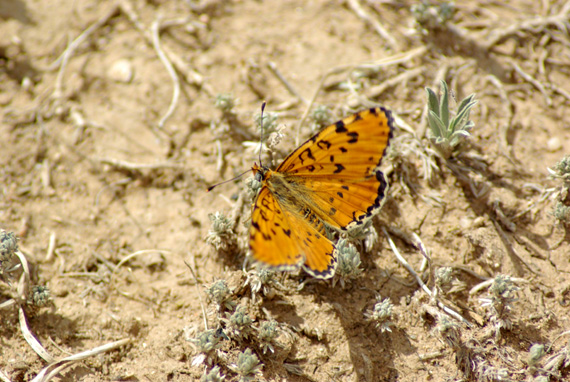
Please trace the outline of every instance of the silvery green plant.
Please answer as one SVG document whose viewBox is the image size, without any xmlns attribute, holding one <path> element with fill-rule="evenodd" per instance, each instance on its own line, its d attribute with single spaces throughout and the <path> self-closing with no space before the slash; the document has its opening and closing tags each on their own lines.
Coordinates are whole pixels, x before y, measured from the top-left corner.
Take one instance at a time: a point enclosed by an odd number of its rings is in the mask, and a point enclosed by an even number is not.
<svg viewBox="0 0 570 382">
<path fill-rule="evenodd" d="M 229 365 L 230 369 L 239 375 L 239 382 L 245 382 L 254 380 L 258 380 L 262 375 L 261 371 L 263 366 L 259 361 L 258 357 L 251 351 L 248 347 L 244 352 L 242 352 L 238 355 L 238 359 L 236 364 Z"/>
<path fill-rule="evenodd" d="M 264 112 L 263 115 L 263 120 L 261 120 L 261 113 L 254 116 L 254 122 L 260 131 L 260 135 L 263 139 L 261 147 L 259 141 L 246 141 L 242 143 L 247 149 L 255 154 L 258 154 L 260 149 L 264 152 L 274 148 L 279 143 L 282 133 L 277 122 L 278 118 L 278 113 Z M 262 121 L 264 125 L 260 125 Z"/>
<path fill-rule="evenodd" d="M 382 332 L 388 331 L 391 332 L 390 326 L 393 324 L 390 320 L 392 319 L 393 309 L 393 305 L 389 297 L 383 300 L 382 301 L 380 296 L 377 297 L 377 302 L 372 310 L 372 311 L 365 313 L 365 315 L 369 320 L 374 321 L 377 328 Z"/>
<path fill-rule="evenodd" d="M 431 2 L 423 1 L 422 2 L 411 7 L 412 14 L 422 34 L 427 34 L 429 30 L 446 28 L 446 23 L 452 19 L 455 12 L 455 7 L 453 2 L 444 2 L 433 4 Z"/>
<path fill-rule="evenodd" d="M 203 382 L 221 382 L 225 380 L 225 376 L 222 375 L 220 371 L 220 367 L 218 366 L 214 366 L 209 372 L 207 371 L 203 374 L 200 381 Z"/>
<path fill-rule="evenodd" d="M 548 170 L 553 178 L 557 179 L 561 179 L 564 183 L 564 188 L 570 188 L 570 155 L 563 157 L 559 162 L 558 161 L 552 169 L 548 168 Z"/>
<path fill-rule="evenodd" d="M 227 285 L 226 280 L 217 280 L 210 285 L 206 290 L 208 296 L 210 301 L 216 305 L 218 311 L 221 311 L 225 309 L 231 310 L 235 307 L 236 303 L 232 298 L 233 296 L 232 292 Z"/>
<path fill-rule="evenodd" d="M 337 266 L 335 274 L 339 276 L 341 285 L 343 288 L 345 285 L 345 280 L 353 280 L 360 276 L 362 269 L 360 268 L 361 262 L 360 255 L 354 246 L 344 239 L 340 239 L 337 243 L 336 247 L 337 251 Z"/>
<path fill-rule="evenodd" d="M 465 290 L 466 284 L 454 277 L 453 272 L 453 268 L 449 267 L 440 267 L 435 270 L 435 285 L 438 289 L 438 290 L 444 294 L 455 293 Z"/>
<path fill-rule="evenodd" d="M 359 225 L 351 229 L 347 232 L 349 237 L 354 240 L 358 241 L 362 240 L 364 243 L 364 248 L 365 252 L 370 252 L 378 240 L 378 234 L 372 222 L 372 220 L 368 220 L 365 224 Z"/>
<path fill-rule="evenodd" d="M 441 340 L 449 346 L 456 351 L 460 349 L 463 345 L 461 339 L 460 325 L 455 321 L 451 319 L 445 315 L 441 315 L 436 317 L 437 321 L 436 331 L 439 335 Z"/>
<path fill-rule="evenodd" d="M 47 304 L 49 302 L 50 296 L 50 291 L 48 287 L 46 286 L 37 285 L 32 287 L 32 292 L 31 297 L 29 303 L 39 307 L 39 306 L 43 306 Z"/>
<path fill-rule="evenodd" d="M 559 189 L 556 203 L 552 212 L 552 215 L 563 224 L 570 226 L 570 155 L 563 157 L 559 162 L 557 162 L 553 168 L 547 168 L 550 173 L 552 178 L 563 180 L 563 184 Z"/>
<path fill-rule="evenodd" d="M 507 275 L 497 275 L 489 288 L 490 295 L 487 298 L 480 298 L 481 306 L 487 309 L 490 322 L 494 324 L 495 336 L 499 340 L 501 329 L 512 330 L 512 314 L 513 304 L 516 299 L 516 293 L 519 289 L 514 283 L 511 277 Z"/>
<path fill-rule="evenodd" d="M 273 344 L 275 340 L 279 334 L 278 328 L 278 324 L 274 319 L 269 321 L 264 321 L 260 324 L 259 328 L 254 328 L 258 331 L 257 337 L 259 341 L 262 348 L 264 355 L 268 350 L 272 353 L 274 353 L 274 349 Z"/>
<path fill-rule="evenodd" d="M 570 224 L 570 206 L 567 206 L 560 202 L 557 202 L 553 210 L 552 209 L 552 214 L 556 219 L 565 224 Z"/>
<path fill-rule="evenodd" d="M 207 243 L 213 246 L 217 250 L 227 250 L 235 245 L 237 240 L 234 232 L 233 231 L 234 222 L 230 219 L 220 212 L 216 212 L 213 214 L 209 214 L 208 216 L 212 224 L 206 238 Z"/>
<path fill-rule="evenodd" d="M 12 259 L 14 255 L 18 249 L 17 239 L 16 235 L 12 232 L 7 232 L 3 230 L 0 230 L 0 275 L 1 275 Z"/>
<path fill-rule="evenodd" d="M 242 341 L 244 339 L 248 339 L 251 333 L 253 328 L 253 321 L 248 314 L 246 307 L 242 305 L 238 305 L 235 311 L 231 314 L 227 313 L 225 318 L 220 319 L 225 325 L 225 333 L 231 338 L 238 341 Z"/>
<path fill-rule="evenodd" d="M 450 117 L 449 102 L 449 91 L 446 82 L 442 80 L 442 95 L 440 100 L 432 89 L 426 88 L 428 103 L 428 123 L 431 133 L 429 136 L 430 140 L 439 154 L 446 160 L 451 157 L 455 150 L 466 138 L 470 136 L 469 130 L 473 129 L 474 123 L 469 118 L 472 107 L 478 102 L 475 98 L 475 94 L 471 94 L 460 102 L 456 115 L 452 118 Z"/>
<path fill-rule="evenodd" d="M 220 110 L 225 114 L 229 114 L 234 113 L 234 108 L 237 102 L 235 98 L 232 94 L 228 93 L 223 93 L 217 95 L 214 102 L 215 107 Z"/>
<path fill-rule="evenodd" d="M 199 354 L 194 357 L 192 361 L 192 366 L 197 366 L 203 364 L 206 359 L 216 350 L 221 347 L 220 341 L 220 337 L 215 329 L 210 329 L 204 331 L 200 333 L 194 338 L 189 340 L 196 345 Z"/>
<path fill-rule="evenodd" d="M 314 109 L 311 114 L 311 120 L 313 121 L 311 125 L 311 130 L 316 131 L 320 130 L 331 123 L 332 123 L 332 114 L 330 110 L 327 106 L 321 105 L 317 105 Z"/>
<path fill-rule="evenodd" d="M 284 288 L 275 278 L 276 273 L 270 268 L 262 266 L 258 266 L 246 273 L 246 280 L 243 287 L 249 286 L 251 293 L 253 302 L 256 301 L 257 294 L 261 294 L 269 299 L 273 298 L 275 294 L 274 286 L 278 286 L 284 289 Z"/>
<path fill-rule="evenodd" d="M 529 350 L 529 352 L 527 360 L 527 364 L 532 367 L 533 367 L 537 366 L 541 359 L 546 355 L 545 346 L 542 344 L 533 344 Z"/>
</svg>

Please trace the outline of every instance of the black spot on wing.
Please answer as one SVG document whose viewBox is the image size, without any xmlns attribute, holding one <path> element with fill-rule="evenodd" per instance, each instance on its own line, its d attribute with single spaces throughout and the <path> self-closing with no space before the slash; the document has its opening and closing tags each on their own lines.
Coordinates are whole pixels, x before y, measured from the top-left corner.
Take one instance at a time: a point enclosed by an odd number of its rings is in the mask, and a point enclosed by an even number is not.
<svg viewBox="0 0 570 382">
<path fill-rule="evenodd" d="M 329 157 L 330 161 L 330 162 L 334 162 L 334 156 L 332 155 Z"/>
<path fill-rule="evenodd" d="M 316 145 L 321 149 L 328 150 L 331 146 L 332 144 L 329 142 L 325 140 L 321 140 L 316 143 Z"/>
<path fill-rule="evenodd" d="M 335 164 L 336 168 L 336 170 L 332 173 L 341 173 L 344 169 L 345 171 L 345 167 L 341 164 Z"/>
<path fill-rule="evenodd" d="M 357 112 L 359 113 L 354 114 L 353 118 L 354 117 L 353 123 L 354 122 L 355 122 L 363 119 L 361 115 L 361 112 Z"/>
<path fill-rule="evenodd" d="M 263 198 L 261 201 L 261 205 L 265 208 L 270 211 L 273 211 L 269 202 L 269 199 L 267 198 Z"/>
<path fill-rule="evenodd" d="M 341 188 L 348 191 L 349 189 L 349 187 L 345 185 L 342 185 Z"/>
<path fill-rule="evenodd" d="M 308 148 L 304 150 L 299 154 L 299 157 L 298 157 L 302 164 L 307 158 L 308 158 L 312 160 L 316 160 L 315 159 L 310 148 Z M 306 158 L 302 158 L 305 154 Z"/>
<path fill-rule="evenodd" d="M 337 192 L 337 195 L 341 198 L 345 197 L 344 196 L 342 192 Z"/>
<path fill-rule="evenodd" d="M 348 131 L 343 121 L 339 121 L 335 123 L 336 127 L 335 131 L 338 133 L 343 133 Z"/>
<path fill-rule="evenodd" d="M 285 235 L 289 237 L 291 236 L 291 230 L 282 229 Z"/>
<path fill-rule="evenodd" d="M 339 149 L 342 153 L 346 153 L 347 151 L 347 149 L 343 147 L 339 147 Z"/>
<path fill-rule="evenodd" d="M 359 136 L 358 132 L 350 132 L 346 134 L 350 137 L 352 138 L 347 142 L 350 143 L 354 143 L 358 142 L 358 138 Z"/>
<path fill-rule="evenodd" d="M 330 211 L 329 209 L 329 215 L 331 215 L 331 216 L 335 214 L 337 211 L 334 207 L 331 207 Z"/>
<path fill-rule="evenodd" d="M 309 172 L 313 172 L 315 170 L 315 166 L 313 165 L 309 165 L 308 167 L 307 165 L 307 169 Z"/>
</svg>

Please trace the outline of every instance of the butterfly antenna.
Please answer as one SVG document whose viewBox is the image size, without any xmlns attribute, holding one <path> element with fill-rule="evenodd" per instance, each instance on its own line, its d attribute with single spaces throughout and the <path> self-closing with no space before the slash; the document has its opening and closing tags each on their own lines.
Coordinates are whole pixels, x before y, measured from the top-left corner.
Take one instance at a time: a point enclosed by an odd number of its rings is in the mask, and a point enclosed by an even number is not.
<svg viewBox="0 0 570 382">
<path fill-rule="evenodd" d="M 246 171 L 233 178 L 230 179 L 213 185 L 207 188 L 208 193 L 210 191 L 216 187 L 223 184 L 227 183 L 231 181 L 233 181 L 241 177 L 249 171 L 251 170 L 246 170 Z"/>
<path fill-rule="evenodd" d="M 261 133 L 260 134 L 260 140 L 259 157 L 260 167 L 263 167 L 261 157 L 263 145 L 263 116 L 264 110 L 266 106 L 266 102 L 264 101 L 263 100 L 261 107 L 260 126 Z"/>
</svg>

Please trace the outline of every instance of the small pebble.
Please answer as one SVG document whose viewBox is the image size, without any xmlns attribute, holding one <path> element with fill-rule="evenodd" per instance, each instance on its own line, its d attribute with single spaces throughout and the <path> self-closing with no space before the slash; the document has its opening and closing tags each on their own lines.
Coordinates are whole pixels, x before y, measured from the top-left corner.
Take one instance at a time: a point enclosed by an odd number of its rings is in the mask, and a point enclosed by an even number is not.
<svg viewBox="0 0 570 382">
<path fill-rule="evenodd" d="M 134 73 L 133 66 L 130 60 L 125 59 L 121 59 L 113 63 L 113 64 L 109 69 L 107 74 L 112 80 L 116 82 L 127 83 L 131 82 Z"/>
<path fill-rule="evenodd" d="M 562 148 L 562 144 L 559 138 L 557 137 L 552 137 L 554 138 L 550 138 L 547 142 L 547 150 L 550 152 L 555 152 L 561 149 Z"/>
</svg>

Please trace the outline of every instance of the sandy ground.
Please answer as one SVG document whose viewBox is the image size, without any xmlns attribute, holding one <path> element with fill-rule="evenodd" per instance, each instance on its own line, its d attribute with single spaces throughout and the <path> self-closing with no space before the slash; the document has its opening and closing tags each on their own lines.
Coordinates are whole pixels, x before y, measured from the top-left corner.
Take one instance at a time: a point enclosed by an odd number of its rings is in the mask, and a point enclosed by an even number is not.
<svg viewBox="0 0 570 382">
<path fill-rule="evenodd" d="M 215 1 L 69 1 L 0 0 L 0 191 L 0 228 L 16 234 L 33 276 L 27 285 L 45 285 L 50 289 L 51 303 L 38 309 L 21 301 L 3 308 L 0 323 L 0 370 L 9 381 L 30 381 L 48 364 L 25 341 L 17 309 L 21 305 L 31 331 L 54 360 L 124 339 L 129 343 L 70 365 L 55 378 L 62 381 L 193 381 L 217 365 L 227 381 L 239 381 L 239 356 L 249 348 L 263 366 L 251 380 L 286 381 L 420 381 L 567 380 L 570 285 L 569 228 L 552 215 L 557 203 L 565 203 L 561 180 L 550 177 L 548 170 L 570 152 L 570 40 L 567 33 L 569 6 L 562 1 L 459 1 L 447 24 L 416 20 L 436 14 L 438 7 L 412 12 L 413 1 Z M 208 193 L 206 187 L 244 172 L 255 163 L 259 132 L 253 120 L 264 100 L 285 137 L 272 154 L 275 164 L 317 129 L 311 113 L 302 121 L 305 111 L 327 107 L 330 122 L 379 103 L 390 107 L 397 117 L 397 129 L 383 167 L 392 186 L 387 202 L 373 222 L 377 240 L 354 241 L 361 254 L 361 274 L 351 280 L 317 281 L 304 274 L 278 274 L 263 281 L 249 263 L 244 267 L 251 200 L 243 180 L 227 183 Z M 478 102 L 471 113 L 472 135 L 449 162 L 436 156 L 426 134 L 426 86 L 439 93 L 442 78 L 452 89 L 451 110 L 465 97 L 475 92 Z M 236 222 L 227 249 L 217 249 L 205 241 L 212 224 L 208 216 L 218 210 Z M 382 331 L 369 317 L 377 301 L 388 298 L 393 306 L 389 331 Z M 0 304 L 18 296 L 20 269 L 0 275 Z M 244 339 L 231 330 L 230 318 L 238 303 L 252 321 Z M 384 231 L 427 285 L 431 298 L 396 259 Z M 226 304 L 218 306 L 207 293 L 213 283 L 224 279 L 230 290 Z M 206 320 L 218 347 L 205 355 L 193 339 L 204 332 Z M 263 342 L 257 330 L 273 322 L 275 338 Z M 533 344 L 544 345 L 545 356 L 536 361 L 528 352 Z M 427 267 L 413 234 L 422 239 L 431 260 Z M 220 94 L 236 104 L 230 111 L 220 111 Z M 501 275 L 510 276 L 501 285 L 491 281 Z"/>
</svg>

